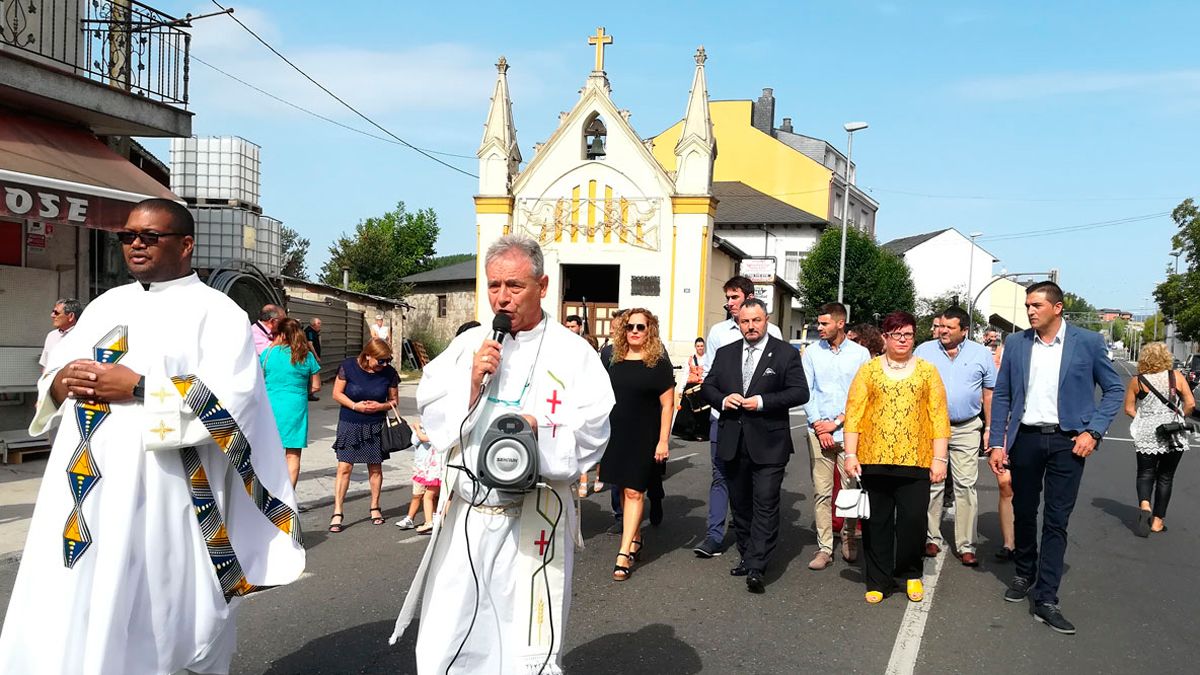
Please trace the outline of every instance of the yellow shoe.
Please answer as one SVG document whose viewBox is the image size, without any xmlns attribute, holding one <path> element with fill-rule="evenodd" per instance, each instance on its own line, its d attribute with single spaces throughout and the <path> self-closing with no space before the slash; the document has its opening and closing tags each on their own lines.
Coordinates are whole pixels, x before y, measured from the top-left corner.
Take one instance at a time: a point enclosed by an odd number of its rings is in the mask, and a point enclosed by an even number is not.
<svg viewBox="0 0 1200 675">
<path fill-rule="evenodd" d="M 877 591 L 870 591 L 865 594 L 865 598 L 868 604 L 877 604 L 881 602 L 884 597 L 882 593 Z"/>
<path fill-rule="evenodd" d="M 906 593 L 910 601 L 915 602 L 919 602 L 923 600 L 924 593 L 923 584 L 920 579 L 911 579 L 907 581 L 907 586 Z"/>
</svg>

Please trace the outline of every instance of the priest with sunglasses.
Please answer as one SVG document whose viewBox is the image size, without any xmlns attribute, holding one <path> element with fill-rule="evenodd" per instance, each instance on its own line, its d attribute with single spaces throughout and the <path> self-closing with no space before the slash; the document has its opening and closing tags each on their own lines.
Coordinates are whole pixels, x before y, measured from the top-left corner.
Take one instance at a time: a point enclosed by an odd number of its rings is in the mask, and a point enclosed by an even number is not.
<svg viewBox="0 0 1200 675">
<path fill-rule="evenodd" d="M 246 313 L 226 296 L 202 283 L 191 269 L 195 222 L 187 209 L 171 200 L 153 199 L 136 204 L 118 237 L 133 281 L 100 295 L 51 355 L 38 387 L 38 402 L 29 433 L 37 435 L 56 424 L 60 426 L 42 482 L 0 640 L 0 673 L 228 673 L 236 645 L 235 616 L 243 595 L 296 580 L 306 566 L 297 508 L 282 448 L 251 339 Z"/>
</svg>

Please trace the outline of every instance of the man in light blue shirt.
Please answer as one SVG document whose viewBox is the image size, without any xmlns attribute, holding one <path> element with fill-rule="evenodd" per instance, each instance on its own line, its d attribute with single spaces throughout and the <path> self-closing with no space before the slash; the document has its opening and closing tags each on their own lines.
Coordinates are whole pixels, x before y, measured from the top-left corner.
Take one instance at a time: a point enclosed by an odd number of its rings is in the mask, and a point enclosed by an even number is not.
<svg viewBox="0 0 1200 675">
<path fill-rule="evenodd" d="M 818 310 L 817 325 L 820 341 L 807 347 L 804 351 L 802 362 L 810 393 L 809 402 L 804 406 L 809 428 L 808 433 L 814 490 L 814 523 L 818 539 L 818 549 L 809 565 L 810 570 L 822 570 L 832 564 L 833 529 L 831 500 L 835 476 L 843 487 L 849 487 L 844 469 L 843 435 L 842 431 L 849 388 L 860 367 L 872 358 L 867 349 L 846 338 L 845 326 L 847 315 L 845 306 L 839 303 L 828 303 Z M 856 520 L 845 518 L 841 534 L 843 559 L 853 563 L 858 555 L 855 537 Z"/>
<path fill-rule="evenodd" d="M 724 547 L 725 529 L 729 506 L 729 500 L 723 462 L 717 454 L 717 421 L 721 412 L 713 407 L 710 422 L 710 452 L 712 464 L 712 481 L 710 487 L 705 539 L 693 549 L 697 557 L 710 558 L 722 554 Z M 720 348 L 744 338 L 734 318 L 730 318 L 713 325 L 709 332 L 703 364 L 705 378 L 712 366 L 715 355 Z M 725 283 L 723 289 L 727 302 L 725 308 L 736 318 L 744 300 L 754 298 L 753 282 L 743 276 L 734 276 Z M 767 323 L 768 336 L 782 339 L 778 325 Z"/>
<path fill-rule="evenodd" d="M 990 422 L 992 396 L 997 374 L 993 355 L 988 348 L 967 339 L 969 317 L 965 310 L 953 305 L 941 314 L 941 331 L 939 339 L 926 342 L 917 347 L 913 354 L 930 362 L 937 368 L 945 387 L 952 431 L 949 447 L 950 472 L 953 477 L 955 512 L 955 554 L 966 567 L 977 566 L 976 548 L 978 507 L 976 490 L 982 434 Z M 941 520 L 943 508 L 944 483 L 931 484 L 928 512 L 926 555 L 936 556 L 945 545 L 941 532 Z"/>
</svg>

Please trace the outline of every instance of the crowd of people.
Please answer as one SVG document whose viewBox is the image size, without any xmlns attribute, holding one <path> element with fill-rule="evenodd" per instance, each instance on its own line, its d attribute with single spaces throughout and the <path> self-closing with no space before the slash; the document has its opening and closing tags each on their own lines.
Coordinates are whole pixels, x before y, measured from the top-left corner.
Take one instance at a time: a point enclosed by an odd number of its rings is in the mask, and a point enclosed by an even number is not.
<svg viewBox="0 0 1200 675">
<path fill-rule="evenodd" d="M 931 338 L 918 345 L 917 318 L 903 311 L 847 327 L 847 307 L 833 302 L 817 308 L 818 341 L 801 350 L 784 341 L 749 279 L 733 276 L 723 287 L 728 316 L 699 338 L 677 377 L 653 311 L 639 306 L 614 313 L 603 348 L 581 315 L 554 322 L 540 305 L 548 284 L 541 248 L 529 238 L 508 234 L 489 246 L 484 261 L 489 305 L 510 320 L 506 334 L 470 322 L 426 368 L 417 390 L 411 503 L 397 526 L 431 536 L 392 635 L 393 644 L 418 615 L 417 660 L 420 672 L 558 672 L 579 529 L 572 498 L 608 486 L 619 542 L 611 578 L 628 583 L 648 542 L 643 522 L 660 523 L 671 432 L 709 443 L 711 469 L 705 523 L 693 553 L 708 560 L 724 554 L 729 526 L 739 556 L 729 573 L 760 594 L 779 541 L 783 477 L 794 448 L 790 415 L 803 407 L 817 546 L 808 568 L 816 573 L 832 566 L 837 538 L 844 561 L 861 564 L 866 603 L 877 604 L 901 590 L 911 603 L 924 600 L 923 559 L 949 551 L 967 568 L 979 565 L 977 481 L 981 454 L 1000 486 L 1001 560 L 1015 564 L 1004 601 L 1032 601 L 1035 618 L 1060 633 L 1076 632 L 1058 605 L 1069 521 L 1086 463 L 1122 406 L 1133 419 L 1139 536 L 1165 532 L 1173 477 L 1187 446 L 1187 420 L 1196 403 L 1163 344 L 1145 346 L 1132 379 L 1123 384 L 1106 355 L 1103 337 L 1064 321 L 1062 289 L 1050 281 L 1029 286 L 1025 305 L 1032 328 L 1003 340 L 990 328 L 977 344 L 966 311 L 949 306 L 936 317 Z M 271 304 L 251 324 L 229 299 L 203 285 L 190 267 L 195 227 L 189 211 L 168 200 L 149 200 L 135 207 L 120 237 L 134 283 L 103 294 L 86 311 L 71 298 L 56 302 L 43 356 L 35 434 L 63 420 L 47 470 L 71 476 L 71 492 L 42 491 L 0 641 L 0 671 L 57 672 L 86 647 L 106 672 L 227 671 L 235 644 L 233 619 L 240 596 L 295 580 L 305 565 L 295 493 L 300 457 L 308 442 L 308 406 L 320 390 L 320 321 L 304 326 Z M 354 464 L 367 464 L 371 523 L 387 523 L 379 502 L 389 426 L 397 410 L 399 377 L 381 316 L 360 354 L 338 364 L 331 395 L 339 410 L 332 533 L 343 532 L 345 496 Z M 522 491 L 506 490 L 492 467 L 498 432 L 508 453 L 526 435 L 536 475 Z M 195 332 L 203 350 L 167 340 L 166 327 Z M 157 513 L 194 512 L 197 528 L 180 528 Z M 953 540 L 941 534 L 946 500 L 953 504 Z M 235 471 L 247 490 L 221 490 Z M 517 639 L 535 620 L 549 629 Z M 32 648 L 51 638 L 62 650 Z M 128 453 L 130 442 L 149 452 Z"/>
</svg>

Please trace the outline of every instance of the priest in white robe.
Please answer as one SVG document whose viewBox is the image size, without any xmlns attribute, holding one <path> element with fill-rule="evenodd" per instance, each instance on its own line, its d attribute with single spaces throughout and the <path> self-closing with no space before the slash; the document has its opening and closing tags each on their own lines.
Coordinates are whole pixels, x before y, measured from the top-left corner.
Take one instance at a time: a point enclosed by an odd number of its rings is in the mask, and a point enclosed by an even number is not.
<svg viewBox="0 0 1200 675">
<path fill-rule="evenodd" d="M 577 518 L 568 483 L 598 463 L 609 438 L 609 415 L 615 400 L 607 374 L 591 346 L 541 311 L 548 281 L 543 270 L 543 255 L 537 243 L 525 237 L 504 236 L 490 247 L 484 260 L 492 312 L 509 314 L 513 332 L 499 344 L 490 338 L 491 329 L 483 325 L 457 336 L 444 352 L 426 366 L 417 393 L 422 424 L 434 447 L 448 457 L 438 523 L 405 601 L 391 641 L 395 643 L 421 607 L 416 653 L 418 673 L 561 673 L 560 648 L 568 615 Z M 495 491 L 477 483 L 479 442 L 493 420 L 507 412 L 521 415 L 536 428 L 541 487 L 525 494 Z"/>
<path fill-rule="evenodd" d="M 235 613 L 242 595 L 296 580 L 306 564 L 297 510 L 281 444 L 259 370 L 245 312 L 225 296 L 202 283 L 190 268 L 194 223 L 186 208 L 168 200 L 148 200 L 135 207 L 121 235 L 125 260 L 136 281 L 100 295 L 53 354 L 39 385 L 39 403 L 29 432 L 37 434 L 57 423 L 59 430 L 46 469 L 0 639 L 0 672 L 26 675 L 228 673 L 236 644 Z"/>
</svg>

